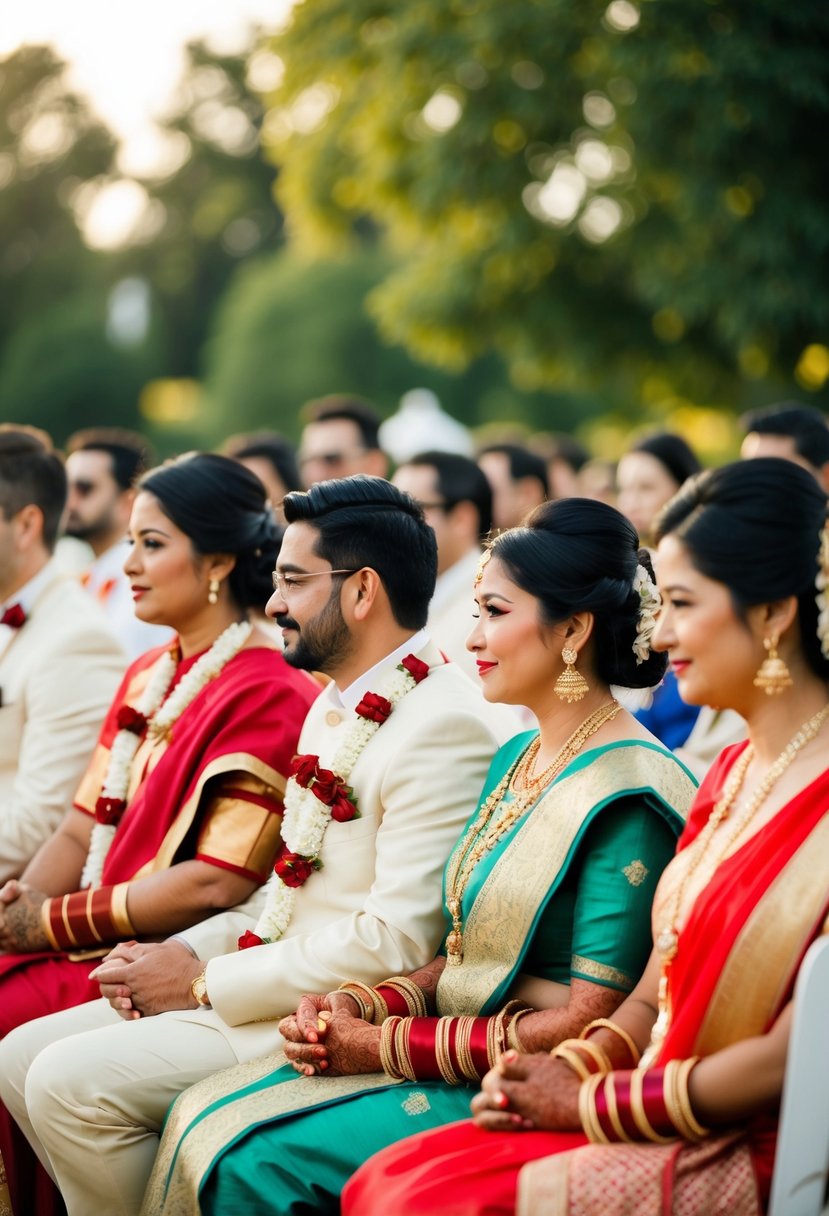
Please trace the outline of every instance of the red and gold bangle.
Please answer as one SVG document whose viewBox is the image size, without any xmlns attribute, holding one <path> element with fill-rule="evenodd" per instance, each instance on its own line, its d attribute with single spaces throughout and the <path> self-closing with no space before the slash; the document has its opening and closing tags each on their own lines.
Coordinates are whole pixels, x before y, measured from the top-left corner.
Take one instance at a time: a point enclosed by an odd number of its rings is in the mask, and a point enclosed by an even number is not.
<svg viewBox="0 0 829 1216">
<path fill-rule="evenodd" d="M 357 980 L 349 980 L 340 985 L 337 990 L 345 992 L 355 1000 L 361 1011 L 361 1017 L 367 1022 L 378 1025 L 382 1024 L 389 1015 L 389 1010 L 384 999 L 377 990 Z"/>
<path fill-rule="evenodd" d="M 656 1143 L 666 1143 L 676 1139 L 676 1131 L 669 1117 L 663 1094 L 664 1069 L 659 1068 L 645 1070 L 634 1069 L 630 1074 L 629 1093 L 630 1110 L 637 1130 L 643 1138 Z"/>
<path fill-rule="evenodd" d="M 698 1062 L 699 1057 L 692 1057 L 681 1061 L 675 1060 L 669 1061 L 664 1070 L 663 1087 L 664 1100 L 668 1115 L 675 1128 L 683 1138 L 695 1142 L 702 1140 L 710 1134 L 708 1129 L 702 1126 L 696 1119 L 692 1109 L 688 1092 L 688 1081 L 691 1071 Z"/>
<path fill-rule="evenodd" d="M 52 898 L 44 902 L 41 911 L 41 924 L 52 947 L 57 950 L 70 950 L 112 942 L 132 936 L 134 932 L 127 910 L 128 883 L 92 888 Z"/>
<path fill-rule="evenodd" d="M 385 1002 L 390 1013 L 424 1017 L 428 1014 L 426 996 L 417 984 L 408 977 L 402 976 L 394 976 L 385 980 L 374 990 Z"/>
<path fill-rule="evenodd" d="M 591 1076 L 580 1085 L 578 1101 L 579 1116 L 582 1127 L 590 1142 L 598 1144 L 606 1144 L 610 1143 L 601 1125 L 596 1107 L 597 1091 L 602 1084 L 604 1079 L 603 1074 L 598 1073 Z"/>
<path fill-rule="evenodd" d="M 592 1031 L 600 1028 L 604 1028 L 617 1036 L 626 1046 L 630 1055 L 632 1067 L 636 1067 L 641 1059 L 641 1053 L 630 1034 L 611 1020 L 603 1018 L 592 1020 L 583 1030 L 578 1038 L 585 1041 Z"/>
</svg>

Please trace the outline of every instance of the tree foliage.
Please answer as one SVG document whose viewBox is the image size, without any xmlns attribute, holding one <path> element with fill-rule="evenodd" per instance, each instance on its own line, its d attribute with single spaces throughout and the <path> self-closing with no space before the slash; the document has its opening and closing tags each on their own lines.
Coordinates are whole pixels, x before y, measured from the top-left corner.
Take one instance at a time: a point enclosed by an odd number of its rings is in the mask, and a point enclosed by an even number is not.
<svg viewBox="0 0 829 1216">
<path fill-rule="evenodd" d="M 699 401 L 792 393 L 804 350 L 829 344 L 829 288 L 824 271 L 829 235 L 829 161 L 820 151 L 829 113 L 829 9 L 820 1 L 644 0 L 638 8 L 629 0 L 415 0 L 315 0 L 297 5 L 290 26 L 272 44 L 285 66 L 283 83 L 271 96 L 264 131 L 280 171 L 277 188 L 289 231 L 301 248 L 318 252 L 373 225 L 396 253 L 395 267 L 371 296 L 371 308 L 385 336 L 443 367 L 458 368 L 488 349 L 502 351 L 519 386 L 600 387 L 620 403 L 680 393 Z M 820 389 L 821 376 L 800 374 L 800 388 Z"/>
</svg>

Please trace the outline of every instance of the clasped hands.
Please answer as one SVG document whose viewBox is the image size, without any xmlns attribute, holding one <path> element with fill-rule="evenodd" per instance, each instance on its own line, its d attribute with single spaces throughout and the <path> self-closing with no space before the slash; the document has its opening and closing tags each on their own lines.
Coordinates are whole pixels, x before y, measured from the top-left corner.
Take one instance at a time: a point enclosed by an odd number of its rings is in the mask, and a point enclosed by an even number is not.
<svg viewBox="0 0 829 1216">
<path fill-rule="evenodd" d="M 553 1130 L 579 1130 L 578 1105 L 579 1078 L 567 1064 L 544 1053 L 524 1055 L 510 1049 L 502 1055 L 496 1064 L 483 1078 L 481 1090 L 472 1100 L 471 1107 L 474 1120 L 481 1128 L 492 1131 Z"/>
<path fill-rule="evenodd" d="M 302 1075 L 352 1075 L 382 1071 L 379 1048 L 381 1028 L 369 1024 L 360 1017 L 356 1002 L 346 992 L 333 992 L 326 995 L 306 995 L 302 997 L 295 1013 L 282 1019 L 278 1029 L 285 1039 L 284 1052 L 294 1069 Z"/>
<path fill-rule="evenodd" d="M 163 942 L 145 943 L 130 941 L 119 943 L 89 975 L 100 984 L 101 994 L 124 1020 L 132 1020 L 166 1011 L 195 1008 L 197 1004 L 192 994 L 191 983 L 203 969 L 204 963 L 192 954 L 188 947 L 174 938 Z"/>
<path fill-rule="evenodd" d="M 51 949 L 51 945 L 42 927 L 41 918 L 41 908 L 48 897 L 18 880 L 10 879 L 0 889 L 0 951 L 11 953 L 36 952 Z"/>
</svg>

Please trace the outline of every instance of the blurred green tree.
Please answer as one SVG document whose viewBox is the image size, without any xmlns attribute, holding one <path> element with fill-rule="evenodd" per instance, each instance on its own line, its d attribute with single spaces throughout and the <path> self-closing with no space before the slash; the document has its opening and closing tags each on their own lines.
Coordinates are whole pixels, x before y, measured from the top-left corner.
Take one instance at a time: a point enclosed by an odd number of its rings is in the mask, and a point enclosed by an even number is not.
<svg viewBox="0 0 829 1216">
<path fill-rule="evenodd" d="M 829 370 L 829 287 L 824 270 L 829 239 L 829 162 L 820 152 L 829 115 L 829 8 L 819 0 L 774 1 L 600 0 L 410 0 L 318 0 L 295 6 L 291 23 L 271 44 L 284 65 L 284 78 L 271 94 L 263 134 L 280 169 L 276 192 L 297 247 L 317 254 L 375 227 L 395 253 L 394 266 L 370 296 L 370 308 L 386 338 L 447 369 L 458 369 L 486 350 L 502 352 L 518 387 L 600 388 L 606 400 L 629 411 L 682 397 L 698 401 L 762 399 L 806 389 L 825 404 Z"/>
</svg>

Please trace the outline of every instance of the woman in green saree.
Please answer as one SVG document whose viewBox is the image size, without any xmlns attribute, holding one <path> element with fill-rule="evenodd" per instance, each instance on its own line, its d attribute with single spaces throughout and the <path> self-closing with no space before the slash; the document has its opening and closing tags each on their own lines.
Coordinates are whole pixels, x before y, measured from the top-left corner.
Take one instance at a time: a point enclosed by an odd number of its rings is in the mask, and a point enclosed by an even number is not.
<svg viewBox="0 0 829 1216">
<path fill-rule="evenodd" d="M 472 1086 L 505 1046 L 520 1044 L 526 1051 L 548 1049 L 595 1019 L 609 1016 L 638 979 L 648 955 L 650 900 L 695 790 L 687 771 L 619 704 L 611 689 L 651 687 L 663 673 L 664 661 L 649 649 L 657 602 L 648 566 L 631 525 L 614 509 L 590 500 L 571 499 L 543 505 L 520 527 L 498 536 L 483 556 L 474 591 L 479 615 L 469 640 L 488 700 L 530 706 L 540 730 L 520 735 L 498 751 L 479 804 L 446 868 L 447 933 L 443 951 L 430 965 L 408 977 L 394 977 L 374 990 L 354 980 L 332 994 L 305 997 L 295 1015 L 282 1021 L 286 1056 L 252 1062 L 208 1079 L 184 1094 L 172 1109 L 144 1208 L 145 1213 L 335 1212 L 344 1181 L 368 1155 L 404 1136 L 465 1116 Z"/>
</svg>

